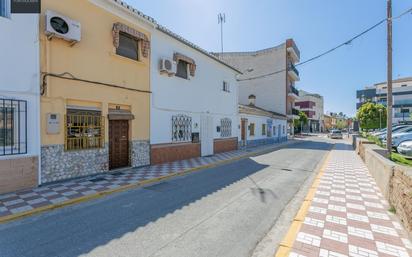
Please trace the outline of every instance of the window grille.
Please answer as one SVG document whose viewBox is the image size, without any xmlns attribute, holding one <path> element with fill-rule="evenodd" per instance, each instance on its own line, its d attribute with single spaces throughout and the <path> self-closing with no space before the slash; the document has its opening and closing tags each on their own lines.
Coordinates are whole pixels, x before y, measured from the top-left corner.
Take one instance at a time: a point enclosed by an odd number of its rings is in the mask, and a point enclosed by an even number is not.
<svg viewBox="0 0 412 257">
<path fill-rule="evenodd" d="M 221 137 L 229 137 L 231 136 L 232 128 L 232 123 L 231 119 L 227 118 L 223 118 L 222 120 L 221 118 L 221 127 L 220 131 Z"/>
<path fill-rule="evenodd" d="M 104 117 L 102 116 L 100 111 L 76 110 L 68 109 L 65 119 L 66 132 L 65 137 L 65 150 L 78 150 L 98 148 L 104 148 Z"/>
<path fill-rule="evenodd" d="M 174 115 L 176 116 L 172 116 L 172 141 L 177 142 L 191 141 L 192 127 L 192 118 L 188 116 L 184 115 Z"/>
<path fill-rule="evenodd" d="M 27 153 L 27 102 L 23 100 L 4 99 L 0 99 L 0 156 L 8 155 L 12 155 L 23 154 Z"/>
</svg>

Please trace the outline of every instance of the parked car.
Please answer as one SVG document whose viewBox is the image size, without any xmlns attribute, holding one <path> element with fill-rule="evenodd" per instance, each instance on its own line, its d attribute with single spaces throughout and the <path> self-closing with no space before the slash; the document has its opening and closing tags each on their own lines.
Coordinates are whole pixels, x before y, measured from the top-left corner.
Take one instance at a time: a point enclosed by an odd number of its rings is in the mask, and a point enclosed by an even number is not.
<svg viewBox="0 0 412 257">
<path fill-rule="evenodd" d="M 408 156 L 412 156 L 412 140 L 408 140 L 408 141 L 401 142 L 397 148 L 397 152 L 403 155 Z"/>
<path fill-rule="evenodd" d="M 380 136 L 386 136 L 387 128 L 383 128 L 385 129 L 382 129 L 378 131 L 371 133 L 371 135 L 379 137 Z M 405 128 L 411 125 L 393 125 L 392 130 L 392 132 L 395 132 Z"/>
<path fill-rule="evenodd" d="M 398 133 L 409 132 L 411 132 L 412 130 L 412 126 L 410 125 L 401 125 L 403 126 L 398 126 L 392 129 L 392 134 L 393 136 Z M 386 140 L 386 130 L 382 135 L 378 136 L 379 139 L 383 141 L 384 140 Z"/>
<path fill-rule="evenodd" d="M 343 137 L 342 132 L 339 130 L 331 130 L 331 131 L 328 136 L 330 137 L 328 138 L 335 139 L 342 139 Z"/>
<path fill-rule="evenodd" d="M 410 128 L 409 131 L 400 133 L 396 133 L 392 135 L 392 147 L 396 149 L 400 144 L 401 143 L 405 141 L 412 140 L 412 128 Z M 383 140 L 382 141 L 385 145 L 386 143 L 386 138 Z"/>
</svg>

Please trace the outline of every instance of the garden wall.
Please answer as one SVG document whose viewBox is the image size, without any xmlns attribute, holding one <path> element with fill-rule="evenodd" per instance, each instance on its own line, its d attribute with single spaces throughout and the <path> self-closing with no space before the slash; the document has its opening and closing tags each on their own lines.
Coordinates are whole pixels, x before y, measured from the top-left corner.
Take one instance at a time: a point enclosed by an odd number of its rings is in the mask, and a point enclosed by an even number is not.
<svg viewBox="0 0 412 257">
<path fill-rule="evenodd" d="M 358 138 L 356 140 L 356 151 L 364 161 L 375 181 L 385 197 L 395 209 L 398 216 L 410 234 L 412 233 L 412 168 L 396 164 L 384 157 L 385 149 L 371 143 L 364 139 Z"/>
</svg>

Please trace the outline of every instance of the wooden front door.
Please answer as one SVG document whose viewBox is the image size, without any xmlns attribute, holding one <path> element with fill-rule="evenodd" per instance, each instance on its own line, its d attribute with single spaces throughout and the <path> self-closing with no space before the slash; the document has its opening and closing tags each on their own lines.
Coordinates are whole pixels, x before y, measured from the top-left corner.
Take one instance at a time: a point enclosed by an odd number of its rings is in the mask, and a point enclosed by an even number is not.
<svg viewBox="0 0 412 257">
<path fill-rule="evenodd" d="M 129 120 L 110 120 L 109 123 L 109 168 L 114 169 L 129 166 L 129 137 L 128 133 L 129 129 Z"/>
<path fill-rule="evenodd" d="M 246 142 L 247 136 L 246 137 L 247 129 L 247 119 L 241 119 L 241 139 L 243 144 L 247 143 Z"/>
</svg>

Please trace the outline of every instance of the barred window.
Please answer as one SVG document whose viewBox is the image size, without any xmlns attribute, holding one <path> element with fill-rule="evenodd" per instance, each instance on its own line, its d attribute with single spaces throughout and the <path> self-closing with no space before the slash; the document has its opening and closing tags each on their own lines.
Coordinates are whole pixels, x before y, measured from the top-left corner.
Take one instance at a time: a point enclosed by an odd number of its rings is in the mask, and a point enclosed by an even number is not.
<svg viewBox="0 0 412 257">
<path fill-rule="evenodd" d="M 256 124 L 252 123 L 249 125 L 249 134 L 250 136 L 254 136 L 255 134 L 255 125 Z"/>
<path fill-rule="evenodd" d="M 186 115 L 174 115 L 176 116 L 172 116 L 172 141 L 175 142 L 182 142 L 189 141 L 191 140 L 192 128 L 192 118 Z"/>
<path fill-rule="evenodd" d="M 72 109 L 68 109 L 67 114 L 65 118 L 66 131 L 65 138 L 65 150 L 77 150 L 99 148 L 104 148 L 104 117 L 102 116 L 100 111 L 82 110 Z"/>
<path fill-rule="evenodd" d="M 27 153 L 27 102 L 22 100 L 4 99 L 0 99 L 0 156 L 5 155 L 10 155 L 23 154 Z"/>
<path fill-rule="evenodd" d="M 266 124 L 262 124 L 262 135 L 266 135 Z"/>
<path fill-rule="evenodd" d="M 220 131 L 221 137 L 231 137 L 232 127 L 232 123 L 231 119 L 227 118 L 222 118 L 220 122 L 221 122 L 221 127 Z"/>
</svg>

